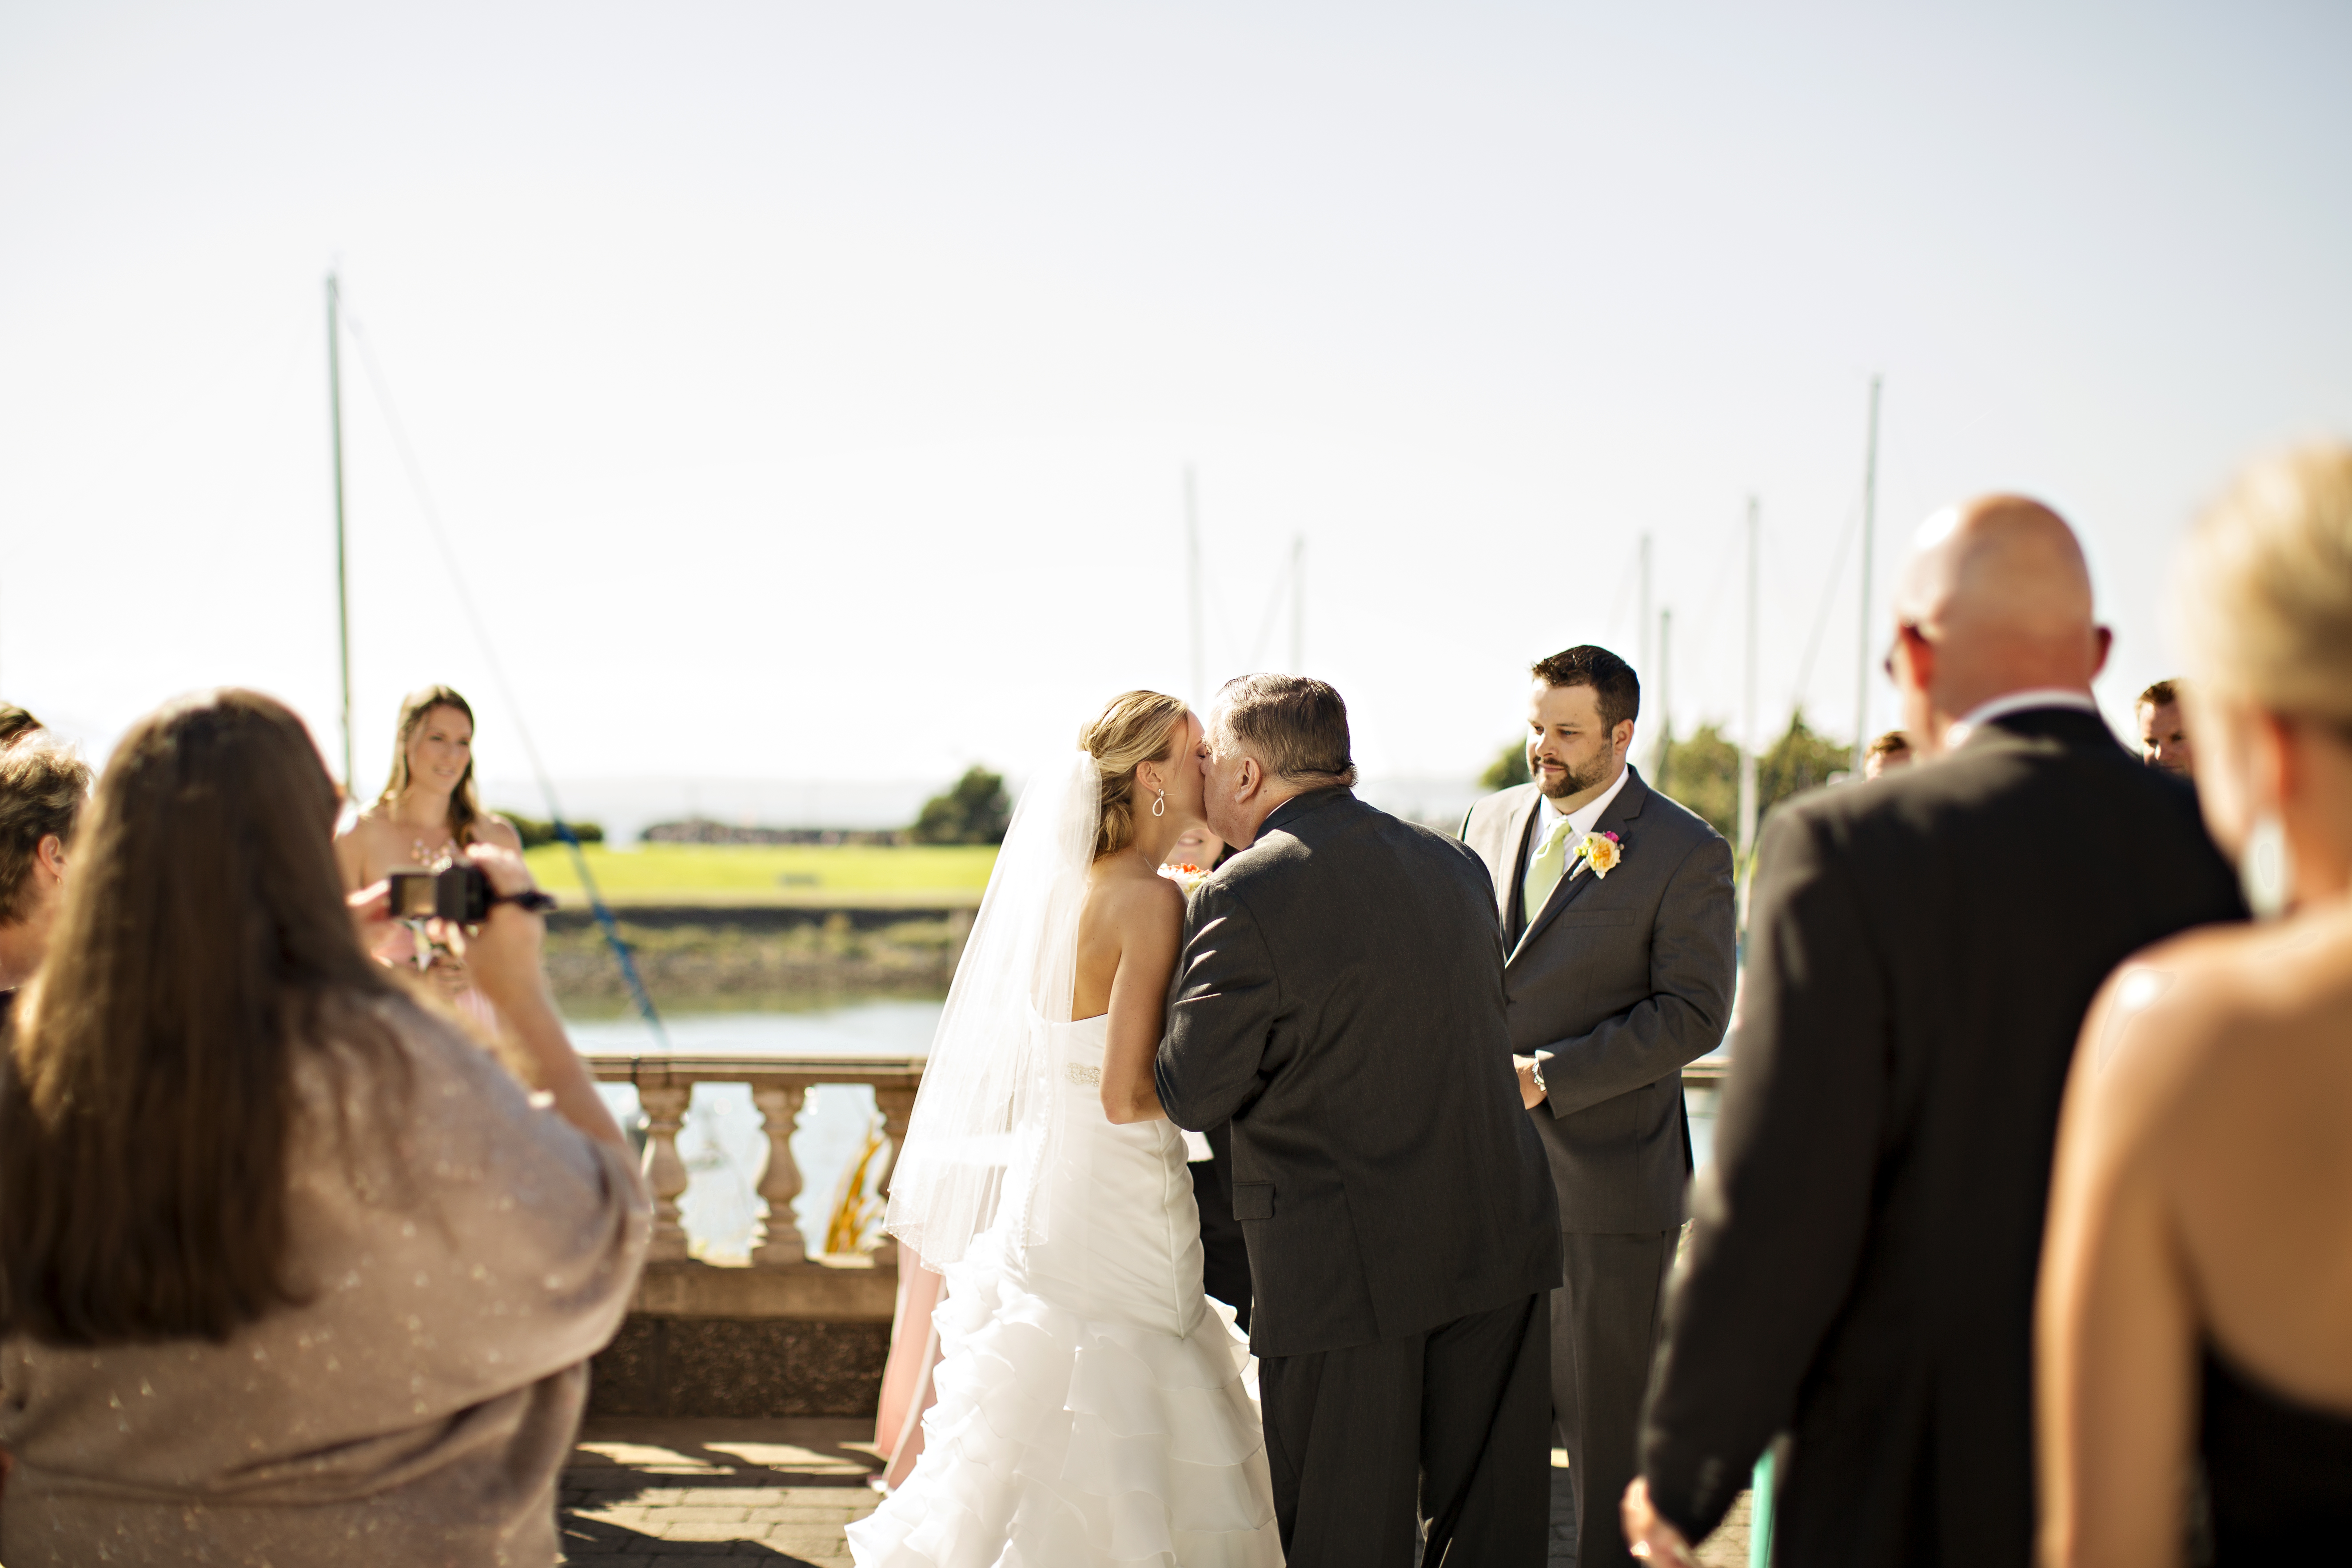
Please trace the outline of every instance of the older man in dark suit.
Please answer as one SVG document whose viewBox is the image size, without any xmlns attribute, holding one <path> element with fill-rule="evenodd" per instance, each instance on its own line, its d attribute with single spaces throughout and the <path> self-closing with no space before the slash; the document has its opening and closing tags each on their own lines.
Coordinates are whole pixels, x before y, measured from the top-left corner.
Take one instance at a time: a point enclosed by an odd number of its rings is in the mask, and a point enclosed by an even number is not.
<svg viewBox="0 0 2352 1568">
<path fill-rule="evenodd" d="M 1580 645 L 1534 665 L 1528 748 L 1533 782 L 1486 798 L 1470 809 L 1462 837 L 1486 867 L 1510 952 L 1505 973 L 1510 1032 L 1525 1103 L 1546 1148 L 1561 1212 L 1566 1270 L 1551 1302 L 1553 1410 L 1570 1457 L 1582 1568 L 1628 1561 L 1615 1503 L 1633 1476 L 1640 1403 L 1660 1324 L 1665 1277 L 1674 1258 L 1691 1157 L 1680 1070 L 1722 1041 L 1736 973 L 1733 860 L 1725 840 L 1696 816 L 1649 788 L 1628 762 L 1641 696 L 1636 672 L 1607 649 Z"/>
<path fill-rule="evenodd" d="M 1559 1273 L 1555 1206 L 1538 1143 L 1516 1101 L 1504 1002 L 1501 938 L 1478 863 L 1456 843 L 1356 799 L 1344 703 L 1328 685 L 1299 677 L 1260 675 L 1228 684 L 1209 715 L 1206 805 L 1210 829 L 1237 848 L 1193 893 L 1154 1077 L 1161 1104 L 1177 1126 L 1202 1130 L 1231 1119 L 1234 1212 L 1244 1230 L 1255 1286 L 1252 1344 L 1259 1356 L 1265 1445 L 1282 1542 L 1289 1568 L 1409 1568 L 1417 1504 L 1430 1519 L 1425 1563 L 1539 1568 L 1547 1551 L 1549 1406 L 1543 1299 Z"/>
<path fill-rule="evenodd" d="M 1623 1501 L 1626 1530 L 1668 1563 L 1717 1525 L 1775 1433 L 1793 1432 L 1793 1456 L 1779 1500 L 1773 1561 L 1785 1565 L 2024 1568 L 2033 1554 L 2031 1315 L 2056 1121 L 2077 1034 L 2095 991 L 2125 955 L 2186 927 L 2241 913 L 2234 878 L 2205 834 L 2189 785 L 2137 763 L 2105 726 L 2089 690 L 2108 652 L 2082 552 L 2065 522 L 2038 502 L 1998 495 L 1930 520 L 1898 596 L 1894 675 L 1921 765 L 1803 798 L 1775 812 L 1759 850 L 1734 1061 L 1711 1164 L 1696 1191 L 1693 1245 L 1669 1300 L 1669 1330 L 1644 1418 L 1642 1480 Z"/>
</svg>

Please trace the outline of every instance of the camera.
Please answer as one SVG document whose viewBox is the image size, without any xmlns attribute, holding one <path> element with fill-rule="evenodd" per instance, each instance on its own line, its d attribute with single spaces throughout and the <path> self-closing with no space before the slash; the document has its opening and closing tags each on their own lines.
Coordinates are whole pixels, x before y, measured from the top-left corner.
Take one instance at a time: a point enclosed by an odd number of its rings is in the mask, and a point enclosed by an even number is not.
<svg viewBox="0 0 2352 1568">
<path fill-rule="evenodd" d="M 504 899 L 494 892 L 484 871 L 471 863 L 459 862 L 436 872 L 393 872 L 389 879 L 390 917 L 394 920 L 440 919 L 470 927 L 481 925 L 496 903 L 511 901 L 538 913 L 555 908 L 555 900 L 538 889 Z"/>
</svg>

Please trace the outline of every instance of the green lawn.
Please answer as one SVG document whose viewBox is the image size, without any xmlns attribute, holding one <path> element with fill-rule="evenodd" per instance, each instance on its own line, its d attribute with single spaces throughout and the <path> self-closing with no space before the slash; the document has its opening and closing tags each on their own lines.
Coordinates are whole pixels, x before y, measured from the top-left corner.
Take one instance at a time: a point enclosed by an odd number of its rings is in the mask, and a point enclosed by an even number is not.
<svg viewBox="0 0 2352 1568">
<path fill-rule="evenodd" d="M 584 852 L 602 893 L 617 902 L 686 901 L 820 903 L 845 896 L 845 902 L 887 902 L 921 895 L 953 893 L 957 902 L 974 902 L 985 886 L 997 851 L 989 846 L 814 846 L 737 847 L 651 844 L 621 850 L 591 845 Z M 559 895 L 582 891 L 569 851 L 560 845 L 530 850 L 527 858 L 541 885 Z"/>
</svg>

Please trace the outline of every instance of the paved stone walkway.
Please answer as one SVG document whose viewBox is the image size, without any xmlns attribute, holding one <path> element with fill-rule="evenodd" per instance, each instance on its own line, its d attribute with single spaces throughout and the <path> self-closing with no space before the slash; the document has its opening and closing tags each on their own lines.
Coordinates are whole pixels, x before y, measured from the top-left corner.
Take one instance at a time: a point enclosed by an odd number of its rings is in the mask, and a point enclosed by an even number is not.
<svg viewBox="0 0 2352 1568">
<path fill-rule="evenodd" d="M 607 1568 L 697 1568 L 697 1564 L 753 1561 L 807 1568 L 852 1568 L 843 1529 L 871 1511 L 879 1500 L 865 1480 L 878 1466 L 869 1445 L 871 1422 L 850 1419 L 761 1420 L 602 1418 L 589 1421 L 562 1482 L 562 1529 L 567 1561 Z M 1748 1502 L 1744 1493 L 1732 1514 L 1699 1552 L 1706 1568 L 1747 1568 Z M 1574 1509 L 1565 1468 L 1555 1468 L 1551 1568 L 1575 1568 Z"/>
</svg>

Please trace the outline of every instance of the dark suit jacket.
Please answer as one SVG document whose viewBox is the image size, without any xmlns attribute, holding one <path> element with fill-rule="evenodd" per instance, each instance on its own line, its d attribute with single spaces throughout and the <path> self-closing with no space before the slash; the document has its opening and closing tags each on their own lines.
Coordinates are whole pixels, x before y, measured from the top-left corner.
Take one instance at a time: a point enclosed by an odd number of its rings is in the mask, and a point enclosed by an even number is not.
<svg viewBox="0 0 2352 1568">
<path fill-rule="evenodd" d="M 1505 929 L 1512 937 L 1506 980 L 1512 1050 L 1523 1056 L 1548 1049 L 1546 1101 L 1532 1115 L 1549 1157 L 1565 1230 L 1580 1233 L 1659 1232 L 1680 1226 L 1691 1160 L 1680 1068 L 1719 1046 L 1728 1023 L 1736 971 L 1736 907 L 1730 847 L 1703 819 L 1651 788 L 1631 767 L 1624 785 L 1594 826 L 1619 835 L 1623 858 L 1603 879 L 1582 868 L 1560 881 L 1531 921 L 1522 908 L 1523 871 L 1541 795 L 1533 783 L 1488 796 L 1471 807 L 1461 837 L 1486 863 Z"/>
<path fill-rule="evenodd" d="M 1501 939 L 1482 868 L 1458 844 L 1332 789 L 1299 795 L 1275 810 L 1252 847 L 1222 864 L 1193 893 L 1155 1078 L 1161 1103 L 1176 1125 L 1202 1130 L 1231 1119 L 1235 1212 L 1245 1233 L 1255 1286 L 1252 1345 L 1262 1357 L 1300 1354 L 1407 1337 L 1554 1288 L 1562 1268 L 1556 1205 L 1508 1061 Z"/>
<path fill-rule="evenodd" d="M 2121 959 L 2181 929 L 2242 914 L 2235 879 L 2202 829 L 2189 788 L 2127 754 L 2095 715 L 2053 708 L 1992 720 L 1948 758 L 1802 797 L 1774 813 L 1760 847 L 1734 1057 L 1711 1163 L 1694 1187 L 1695 1234 L 1668 1300 L 1668 1329 L 1644 1414 L 1643 1467 L 1660 1511 L 1694 1538 L 1717 1524 L 1774 1433 L 1793 1428 L 1796 1448 L 1777 1515 L 1777 1561 L 1790 1564 L 1924 1564 L 1986 1568 L 2030 1562 L 2033 1520 L 2030 1320 L 2058 1109 L 2078 1030 L 2095 989 Z"/>
</svg>

